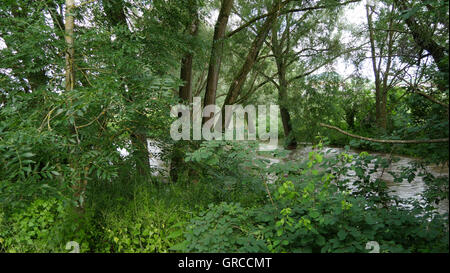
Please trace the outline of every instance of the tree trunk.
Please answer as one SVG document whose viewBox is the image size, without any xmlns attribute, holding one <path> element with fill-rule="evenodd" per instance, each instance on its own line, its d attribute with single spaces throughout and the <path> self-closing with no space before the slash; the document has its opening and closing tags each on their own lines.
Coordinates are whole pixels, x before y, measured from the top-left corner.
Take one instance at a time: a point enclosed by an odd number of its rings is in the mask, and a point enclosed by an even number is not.
<svg viewBox="0 0 450 273">
<path fill-rule="evenodd" d="M 288 149 L 295 149 L 297 146 L 297 142 L 292 129 L 291 117 L 287 108 L 283 106 L 282 107 L 280 102 L 280 113 L 282 121 L 285 136 L 286 140 L 285 139 L 285 144 Z"/>
<path fill-rule="evenodd" d="M 356 111 L 353 109 L 349 109 L 345 111 L 345 119 L 349 129 L 352 130 L 355 128 L 355 117 Z"/>
<path fill-rule="evenodd" d="M 179 89 L 179 97 L 185 102 L 190 103 L 192 100 L 192 75 L 193 55 L 190 51 L 182 58 L 181 65 L 180 78 L 185 82 Z M 189 34 L 193 37 L 197 36 L 198 33 L 199 23 L 197 12 L 195 10 L 194 18 L 191 25 L 189 27 Z"/>
<path fill-rule="evenodd" d="M 181 63 L 180 79 L 184 81 L 183 85 L 179 87 L 179 97 L 180 97 L 182 101 L 190 103 L 192 99 L 192 68 L 193 56 L 190 52 L 182 58 Z"/>
<path fill-rule="evenodd" d="M 137 173 L 139 175 L 142 177 L 146 177 L 150 174 L 150 170 L 149 155 L 147 141 L 146 136 L 138 133 L 133 133 L 131 136 L 132 151 L 132 155 L 134 159 Z"/>
<path fill-rule="evenodd" d="M 420 48 L 425 50 L 429 52 L 432 56 L 439 70 L 444 73 L 449 73 L 449 68 L 447 63 L 442 61 L 446 58 L 445 48 L 436 43 L 433 39 L 433 31 L 426 26 L 421 25 L 417 23 L 414 16 L 409 16 L 405 21 L 412 35 L 415 42 Z M 395 4 L 403 11 L 407 11 L 409 9 L 404 1 L 394 0 Z"/>
<path fill-rule="evenodd" d="M 411 144 L 430 143 L 442 143 L 449 142 L 449 138 L 432 139 L 410 140 L 395 140 L 377 139 L 356 135 L 345 131 L 337 127 L 322 123 L 319 123 L 320 126 L 331 129 L 335 130 L 343 134 L 351 137 L 369 141 L 374 142 L 380 143 L 401 144 Z"/>
<path fill-rule="evenodd" d="M 253 41 L 245 61 L 240 70 L 235 76 L 230 86 L 223 106 L 221 115 L 223 127 L 223 129 L 227 128 L 229 122 L 231 117 L 225 117 L 225 105 L 229 105 L 234 104 L 240 94 L 240 92 L 249 72 L 250 72 L 254 65 L 256 61 L 262 46 L 271 28 L 279 14 L 280 9 L 289 1 L 281 2 L 281 0 L 276 0 L 271 8 L 269 17 L 268 15 L 265 20 L 263 24 L 260 29 L 259 29 L 255 38 Z"/>
<path fill-rule="evenodd" d="M 366 9 L 366 13 L 368 25 L 369 33 L 369 37 L 371 49 L 371 58 L 375 81 L 376 111 L 376 121 L 377 127 L 383 130 L 386 130 L 387 122 L 387 111 L 386 113 L 387 95 L 386 84 L 388 75 L 386 74 L 384 75 L 385 79 L 382 81 L 380 73 L 380 61 L 377 66 L 375 39 L 373 25 L 372 17 L 372 13 L 369 6 L 367 4 Z M 379 57 L 382 58 L 382 56 Z"/>
<path fill-rule="evenodd" d="M 65 87 L 66 91 L 73 91 L 75 82 L 74 59 L 74 41 L 73 37 L 74 31 L 74 18 L 73 14 L 75 5 L 73 0 L 66 0 L 65 24 L 65 34 L 66 48 L 67 46 L 65 59 L 66 63 L 65 80 Z"/>
<path fill-rule="evenodd" d="M 446 55 L 446 51 L 445 47 L 441 46 L 433 40 L 433 32 L 431 28 L 425 25 L 420 24 L 416 21 L 414 16 L 410 16 L 404 20 L 409 29 L 414 40 L 416 45 L 420 48 L 429 52 L 433 58 L 439 70 L 443 75 L 442 79 L 437 84 L 440 91 L 445 92 L 448 88 L 449 73 L 448 56 L 448 49 Z M 395 0 L 394 3 L 399 7 L 401 11 L 406 11 L 409 9 L 407 5 L 404 1 Z"/>
<path fill-rule="evenodd" d="M 71 92 L 74 90 L 75 82 L 74 57 L 74 18 L 73 14 L 75 6 L 74 0 L 66 0 L 65 3 L 66 7 L 65 12 L 65 31 L 64 36 L 66 44 L 65 65 L 65 88 L 66 92 Z M 84 212 L 84 205 L 82 199 L 84 193 L 87 185 L 87 178 L 89 167 L 85 165 L 82 169 L 80 165 L 78 167 L 78 162 L 70 162 L 70 164 L 73 168 L 73 166 L 80 171 L 78 180 L 72 185 L 74 192 L 74 197 L 77 203 L 76 210 L 79 214 Z M 73 133 L 78 135 L 75 122 L 74 122 L 73 126 L 70 127 L 70 129 Z"/>
<path fill-rule="evenodd" d="M 221 8 L 219 14 L 215 27 L 213 41 L 210 58 L 209 65 L 205 95 L 204 100 L 204 106 L 208 105 L 215 104 L 218 79 L 222 55 L 223 53 L 223 41 L 228 21 L 229 16 L 233 5 L 233 0 L 222 0 Z M 207 117 L 202 120 L 203 124 L 210 119 Z"/>
<path fill-rule="evenodd" d="M 181 65 L 180 78 L 184 81 L 184 85 L 179 87 L 179 96 L 183 103 L 189 104 L 192 100 L 192 73 L 193 55 L 190 51 L 182 58 Z M 183 164 L 184 155 L 182 139 L 174 144 L 171 158 L 170 169 L 169 174 L 172 182 L 176 182 L 178 179 L 178 175 L 180 171 Z M 194 37 L 198 34 L 199 20 L 196 7 L 195 9 L 194 7 L 192 15 L 193 19 L 190 26 L 188 26 L 189 34 Z"/>
<path fill-rule="evenodd" d="M 379 110 L 378 114 L 377 119 L 378 126 L 384 130 L 386 130 L 387 126 L 387 93 L 385 92 L 381 92 L 380 97 L 379 106 Z"/>
<path fill-rule="evenodd" d="M 272 34 L 272 51 L 274 55 L 277 67 L 277 72 L 279 84 L 278 87 L 278 100 L 285 138 L 285 144 L 288 149 L 296 149 L 297 143 L 295 137 L 293 134 L 291 119 L 287 106 L 286 106 L 288 98 L 287 97 L 288 83 L 286 79 L 286 61 L 283 55 L 282 49 L 278 41 L 277 32 L 277 27 L 273 23 Z M 289 27 L 286 27 L 286 33 L 282 35 L 287 35 L 287 40 L 289 40 L 289 36 L 288 32 L 290 31 Z M 288 18 L 285 23 L 289 26 Z M 289 46 L 289 41 L 287 41 L 287 46 Z"/>
</svg>

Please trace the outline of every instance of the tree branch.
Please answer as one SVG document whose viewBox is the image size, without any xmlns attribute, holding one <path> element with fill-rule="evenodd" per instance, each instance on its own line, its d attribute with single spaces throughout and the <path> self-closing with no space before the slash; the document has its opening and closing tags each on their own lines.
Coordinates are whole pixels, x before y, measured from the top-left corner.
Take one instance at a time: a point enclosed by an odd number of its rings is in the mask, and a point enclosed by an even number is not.
<svg viewBox="0 0 450 273">
<path fill-rule="evenodd" d="M 280 15 L 282 15 L 294 12 L 299 12 L 313 10 L 322 9 L 340 6 L 349 4 L 350 3 L 354 3 L 362 1 L 360 0 L 351 0 L 344 2 L 333 5 L 322 5 L 303 8 L 293 9 L 282 11 L 281 10 Z M 228 38 L 249 26 L 257 21 L 269 16 L 273 14 L 275 12 L 270 12 L 256 17 L 248 21 L 231 32 L 226 35 L 226 38 Z"/>
<path fill-rule="evenodd" d="M 449 142 L 449 138 L 432 139 L 428 140 L 424 139 L 425 140 L 392 140 L 376 139 L 355 135 L 347 132 L 337 127 L 321 123 L 319 123 L 320 126 L 335 130 L 343 134 L 351 137 L 360 139 L 373 142 L 381 143 L 402 144 L 409 144 L 430 143 L 436 143 Z"/>
<path fill-rule="evenodd" d="M 437 100 L 437 99 L 427 94 L 416 89 L 413 89 L 413 92 L 419 95 L 424 97 L 429 100 L 446 108 L 449 108 L 449 105 Z"/>
</svg>

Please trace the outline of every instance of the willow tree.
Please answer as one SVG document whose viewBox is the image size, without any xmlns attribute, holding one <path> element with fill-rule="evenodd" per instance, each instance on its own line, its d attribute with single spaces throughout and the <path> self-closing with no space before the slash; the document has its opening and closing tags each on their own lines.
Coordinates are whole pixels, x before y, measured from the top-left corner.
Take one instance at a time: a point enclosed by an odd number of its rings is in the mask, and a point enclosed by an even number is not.
<svg viewBox="0 0 450 273">
<path fill-rule="evenodd" d="M 379 128 L 386 130 L 387 124 L 387 95 L 389 91 L 388 81 L 392 64 L 394 49 L 394 31 L 392 30 L 394 27 L 394 20 L 393 16 L 394 6 L 392 5 L 387 15 L 389 18 L 386 26 L 387 30 L 385 35 L 379 32 L 377 32 L 379 38 L 376 38 L 375 33 L 375 29 L 373 19 L 374 7 L 372 6 L 366 5 L 366 13 L 369 36 L 371 55 L 372 66 L 375 80 L 376 108 L 376 121 Z M 383 60 L 385 60 L 383 68 L 382 66 Z"/>
<path fill-rule="evenodd" d="M 272 4 L 269 9 L 268 16 L 264 20 L 263 24 L 258 28 L 256 35 L 253 40 L 248 51 L 244 62 L 239 70 L 235 75 L 230 85 L 225 98 L 221 113 L 221 117 L 223 128 L 227 128 L 231 119 L 231 116 L 225 116 L 225 105 L 230 105 L 235 103 L 241 93 L 242 88 L 246 80 L 248 75 L 254 66 L 256 62 L 264 42 L 272 27 L 276 20 L 279 15 L 280 11 L 289 1 L 274 0 Z"/>
<path fill-rule="evenodd" d="M 215 25 L 210 57 L 207 79 L 206 85 L 206 89 L 204 97 L 204 105 L 210 105 L 215 104 L 216 100 L 216 96 L 217 86 L 219 78 L 219 74 L 223 52 L 223 47 L 224 39 L 229 17 L 233 6 L 233 0 L 222 0 L 221 5 L 220 11 Z M 210 118 L 204 118 L 202 123 L 204 123 Z"/>
<path fill-rule="evenodd" d="M 370 56 L 375 83 L 376 105 L 376 121 L 378 128 L 386 131 L 388 124 L 388 93 L 394 86 L 405 85 L 413 93 L 426 94 L 421 86 L 429 85 L 428 92 L 433 89 L 432 85 L 437 86 L 441 93 L 445 93 L 448 88 L 447 82 L 448 76 L 448 54 L 445 48 L 448 47 L 448 35 L 444 34 L 446 27 L 438 13 L 443 4 L 431 4 L 417 3 L 413 6 L 407 1 L 385 1 L 372 5 L 366 5 L 367 31 L 370 48 Z M 438 71 L 439 77 L 433 75 L 435 69 L 430 65 L 429 56 L 431 56 Z M 426 13 L 420 11 L 424 9 L 429 9 Z"/>
<path fill-rule="evenodd" d="M 448 11 L 449 5 L 448 1 L 440 1 L 438 0 L 425 2 L 423 1 L 414 5 L 413 1 L 403 1 L 395 0 L 394 2 L 398 8 L 402 16 L 401 17 L 407 26 L 414 41 L 418 47 L 429 52 L 433 58 L 440 72 L 444 74 L 444 79 L 448 80 L 449 69 L 448 62 L 448 29 L 449 25 L 448 20 Z M 418 17 L 422 17 L 423 21 L 419 21 Z M 425 14 L 429 18 L 423 18 Z M 440 88 L 446 88 L 441 85 Z M 426 11 L 421 13 L 423 9 Z M 445 44 L 445 43 L 447 43 L 447 49 Z"/>
<path fill-rule="evenodd" d="M 349 3 L 343 1 L 342 3 L 323 5 L 314 5 L 293 9 L 296 12 L 288 13 L 279 17 L 277 23 L 273 25 L 270 46 L 276 66 L 276 71 L 275 75 L 277 80 L 274 84 L 278 92 L 278 100 L 285 138 L 285 145 L 290 148 L 296 148 L 297 142 L 293 130 L 291 111 L 295 114 L 299 112 L 299 109 L 293 109 L 290 104 L 289 89 L 292 89 L 295 83 L 304 79 L 308 76 L 316 72 L 325 66 L 330 64 L 343 54 L 347 54 L 359 47 L 352 45 L 346 45 L 340 42 L 340 27 L 338 17 L 342 7 Z M 295 93 L 302 92 L 300 90 Z"/>
</svg>

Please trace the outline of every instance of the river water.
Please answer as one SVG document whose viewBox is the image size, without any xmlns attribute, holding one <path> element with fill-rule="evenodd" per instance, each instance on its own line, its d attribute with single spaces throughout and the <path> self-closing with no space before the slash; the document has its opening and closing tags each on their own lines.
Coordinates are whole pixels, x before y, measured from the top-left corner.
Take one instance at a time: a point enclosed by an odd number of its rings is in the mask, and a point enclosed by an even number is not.
<svg viewBox="0 0 450 273">
<path fill-rule="evenodd" d="M 394 182 L 394 177 L 388 172 L 401 173 L 402 168 L 410 166 L 411 163 L 417 159 L 405 156 L 392 155 L 392 157 L 396 159 L 391 164 L 383 173 L 381 167 L 371 175 L 375 178 L 379 178 L 386 181 L 391 195 L 395 195 L 403 199 L 414 199 L 424 202 L 423 198 L 421 195 L 427 187 L 421 176 L 416 176 L 412 182 L 410 183 L 406 180 L 400 183 Z M 289 155 L 281 160 L 286 161 L 302 161 L 308 158 L 308 153 L 312 151 L 313 147 L 310 145 L 304 145 L 290 151 Z M 430 165 L 425 167 L 428 171 L 436 177 L 448 176 L 449 174 L 448 164 L 443 166 Z M 344 148 L 336 147 L 325 147 L 323 151 L 324 151 L 327 157 L 339 154 L 346 151 Z M 438 205 L 435 205 L 439 213 L 448 213 L 449 209 L 449 199 L 441 201 Z M 390 154 L 371 152 L 369 154 L 386 158 L 390 158 Z M 280 159 L 272 158 L 266 158 L 270 160 L 270 164 L 275 164 L 280 162 Z M 347 153 L 354 155 L 358 155 L 361 151 L 350 149 Z M 350 171 L 347 178 L 351 181 L 355 179 L 353 171 Z"/>
<path fill-rule="evenodd" d="M 395 159 L 391 164 L 383 173 L 381 167 L 371 175 L 376 178 L 380 178 L 387 183 L 391 195 L 395 195 L 403 199 L 414 199 L 423 202 L 424 201 L 421 195 L 424 191 L 426 186 L 421 176 L 416 175 L 413 181 L 409 182 L 405 180 L 400 183 L 394 182 L 394 177 L 388 172 L 400 173 L 402 168 L 410 166 L 410 164 L 417 159 L 411 157 L 394 155 Z M 154 155 L 149 158 L 149 163 L 154 170 L 154 175 L 159 175 L 167 172 L 167 167 L 162 160 L 160 160 L 158 155 L 161 151 L 155 142 L 149 141 L 148 145 L 150 154 Z M 288 156 L 281 159 L 284 161 L 302 161 L 308 158 L 308 153 L 312 151 L 313 147 L 310 145 L 300 145 L 296 150 L 290 150 Z M 434 165 L 426 166 L 427 171 L 434 175 L 435 177 L 448 176 L 449 172 L 448 164 L 443 166 L 436 166 Z M 323 147 L 324 151 L 329 157 L 340 153 L 345 152 L 345 148 L 335 147 Z M 448 213 L 449 209 L 449 199 L 441 201 L 438 205 L 435 205 L 439 213 Z M 390 155 L 384 153 L 370 152 L 369 154 L 386 158 L 390 158 Z M 269 160 L 270 164 L 280 163 L 280 159 L 264 157 Z M 350 149 L 347 153 L 354 155 L 357 155 L 362 151 L 358 150 Z M 354 174 L 350 171 L 347 178 L 351 181 L 355 179 Z M 274 147 L 268 147 L 266 144 L 266 148 L 271 149 L 275 148 L 280 149 L 284 149 L 280 146 Z M 276 179 L 273 176 L 268 179 Z"/>
</svg>

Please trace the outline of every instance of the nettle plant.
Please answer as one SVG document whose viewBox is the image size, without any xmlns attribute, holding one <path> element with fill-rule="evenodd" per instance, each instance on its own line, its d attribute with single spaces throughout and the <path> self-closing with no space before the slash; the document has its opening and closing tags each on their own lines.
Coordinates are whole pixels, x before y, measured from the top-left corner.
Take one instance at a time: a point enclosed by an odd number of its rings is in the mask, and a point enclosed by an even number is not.
<svg viewBox="0 0 450 273">
<path fill-rule="evenodd" d="M 334 157 L 327 157 L 321 150 L 320 144 L 318 149 L 311 152 L 305 162 L 285 164 L 281 162 L 273 165 L 265 170 L 276 174 L 278 178 L 273 184 L 269 184 L 265 202 L 255 206 L 244 208 L 234 203 L 223 203 L 219 205 L 211 205 L 208 212 L 192 219 L 185 234 L 184 250 L 189 251 L 244 252 L 368 252 L 367 243 L 373 240 L 379 244 L 381 252 L 437 252 L 448 251 L 448 227 L 445 216 L 438 215 L 416 203 L 411 203 L 412 209 L 394 205 L 394 198 L 386 194 L 386 188 L 383 184 L 379 186 L 380 180 L 367 177 L 379 166 L 386 167 L 366 154 L 354 156 L 344 153 Z M 347 173 L 355 172 L 356 181 L 350 188 Z"/>
</svg>

